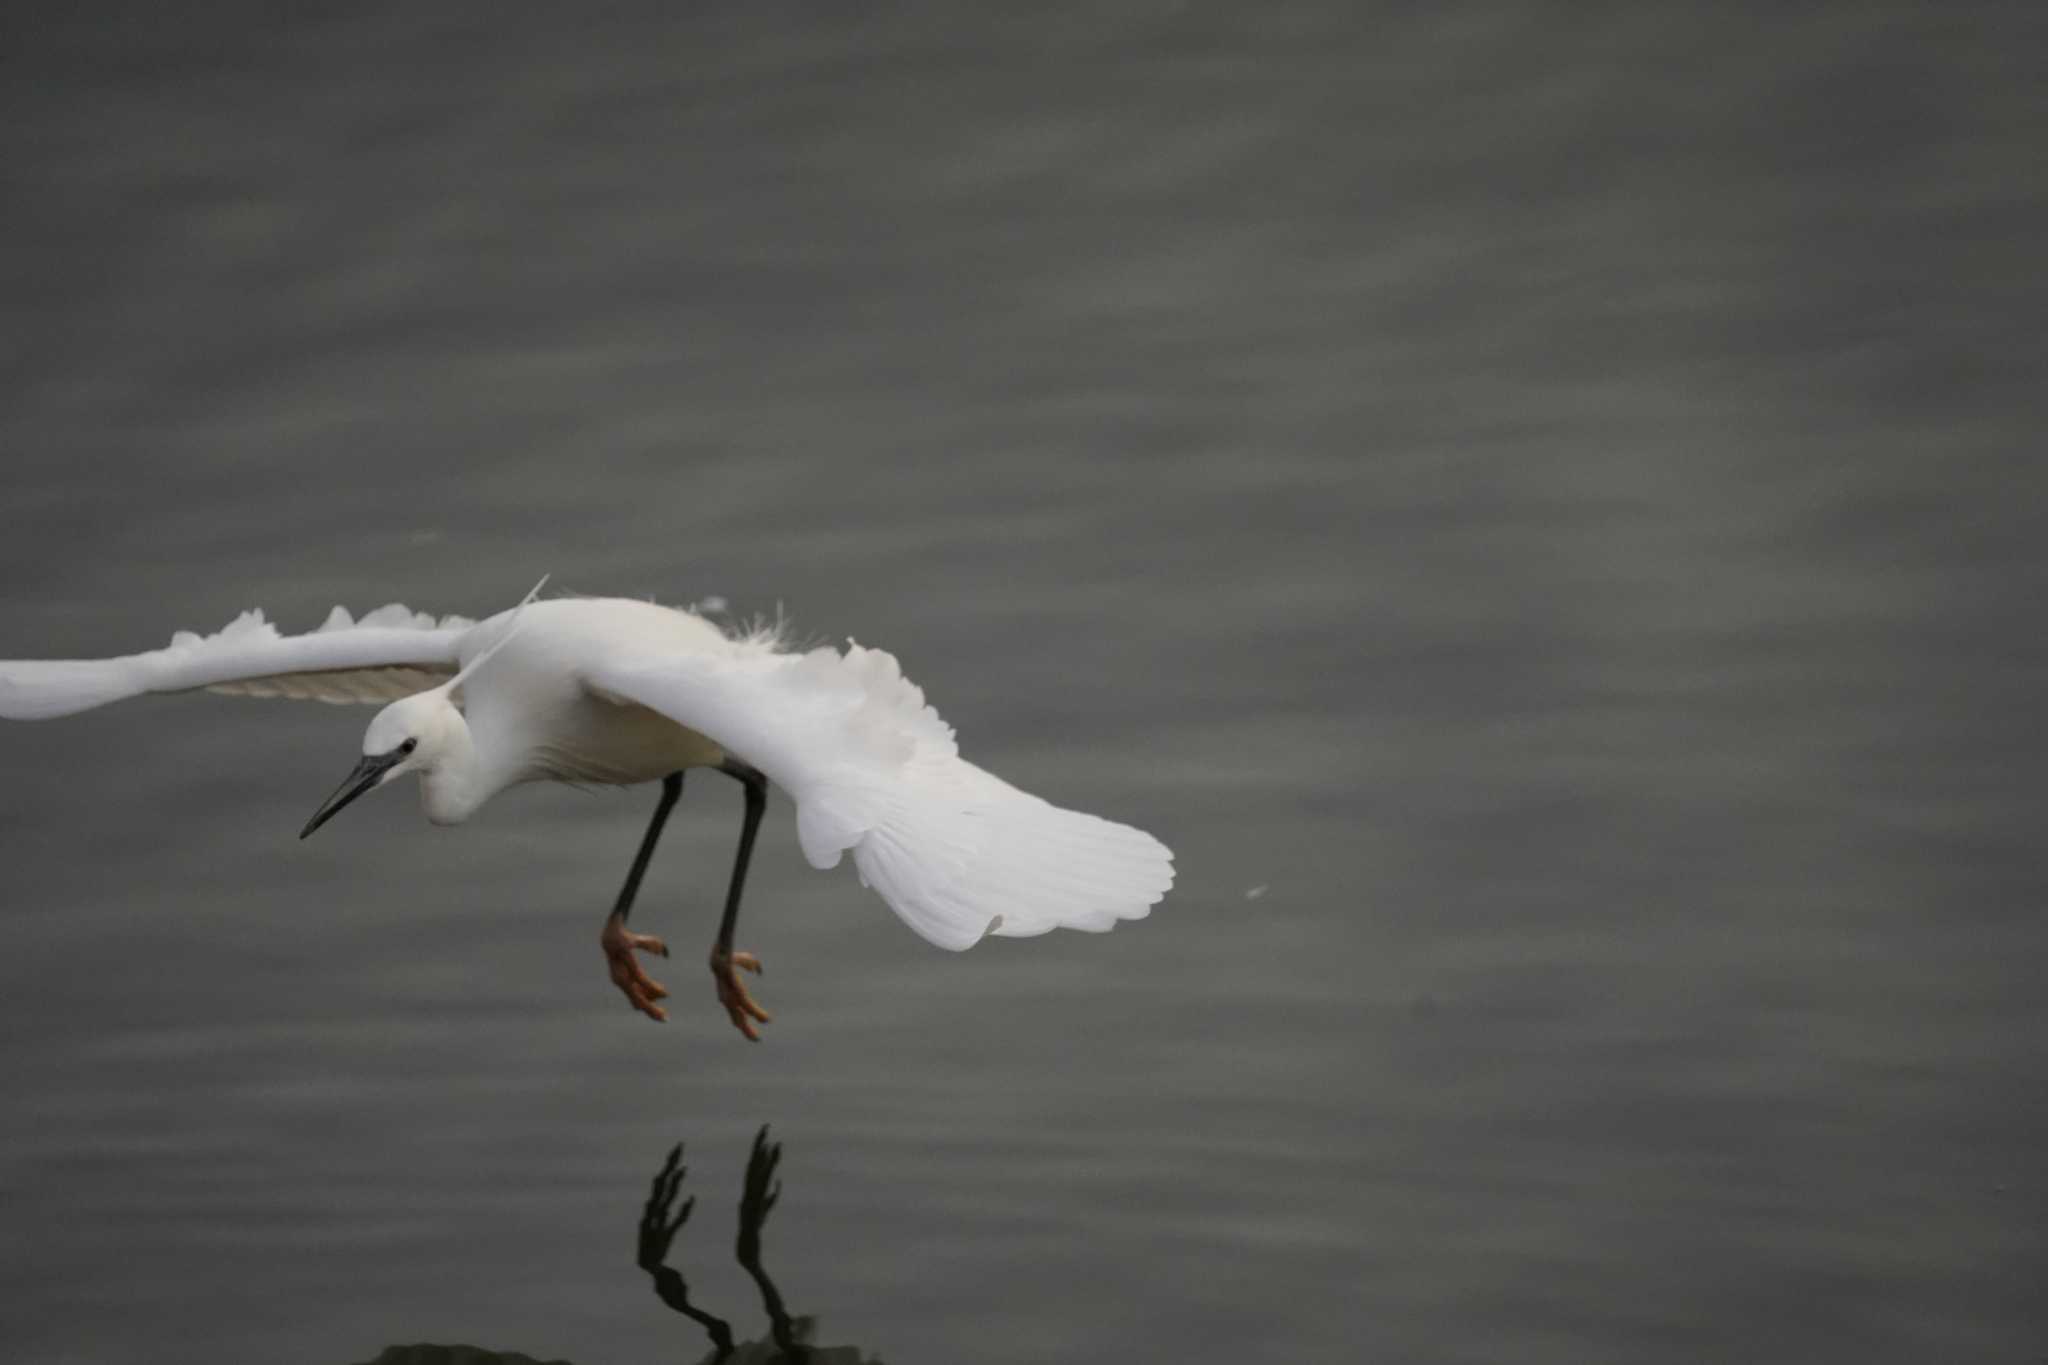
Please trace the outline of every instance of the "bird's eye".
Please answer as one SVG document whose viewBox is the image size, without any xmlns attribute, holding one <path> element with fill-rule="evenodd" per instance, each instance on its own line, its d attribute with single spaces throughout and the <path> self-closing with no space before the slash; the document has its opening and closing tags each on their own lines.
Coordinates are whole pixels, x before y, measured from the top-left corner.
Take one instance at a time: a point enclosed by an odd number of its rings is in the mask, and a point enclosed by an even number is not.
<svg viewBox="0 0 2048 1365">
<path fill-rule="evenodd" d="M 415 750 L 417 746 L 417 738 L 407 738 L 399 747 L 400 754 L 409 754 Z"/>
</svg>

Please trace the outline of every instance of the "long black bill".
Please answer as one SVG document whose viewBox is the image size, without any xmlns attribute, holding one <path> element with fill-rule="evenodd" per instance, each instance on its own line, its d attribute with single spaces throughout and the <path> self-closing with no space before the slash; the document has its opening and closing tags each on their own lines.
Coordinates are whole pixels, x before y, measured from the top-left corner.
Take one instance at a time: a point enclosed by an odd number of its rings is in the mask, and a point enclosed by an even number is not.
<svg viewBox="0 0 2048 1365">
<path fill-rule="evenodd" d="M 304 827 L 299 837 L 304 839 L 357 798 L 378 784 L 381 777 L 404 756 L 395 750 L 384 755 L 365 755 L 357 766 L 315 813 Z"/>
</svg>

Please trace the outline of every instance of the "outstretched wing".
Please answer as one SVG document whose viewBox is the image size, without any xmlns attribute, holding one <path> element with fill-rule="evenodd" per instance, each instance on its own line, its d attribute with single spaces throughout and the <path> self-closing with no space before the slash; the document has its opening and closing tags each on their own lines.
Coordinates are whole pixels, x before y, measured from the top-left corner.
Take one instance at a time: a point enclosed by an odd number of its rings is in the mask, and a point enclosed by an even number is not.
<svg viewBox="0 0 2048 1365">
<path fill-rule="evenodd" d="M 205 689 L 226 693 L 306 699 L 337 703 L 389 701 L 437 685 L 456 672 L 458 643 L 474 622 L 455 616 L 436 618 L 393 603 L 356 620 L 338 606 L 314 633 L 284 636 L 258 610 L 247 612 L 211 636 L 179 631 L 166 648 L 109 659 L 0 661 L 0 717 L 27 721 L 67 715 L 146 693 Z"/>
<path fill-rule="evenodd" d="M 1063 926 L 1097 932 L 1145 915 L 1173 882 L 1172 854 L 1161 842 L 1135 828 L 1053 806 L 960 758 L 952 732 L 888 653 L 852 644 L 844 654 L 828 647 L 793 656 L 738 642 L 725 651 L 629 649 L 585 669 L 585 684 L 599 697 L 646 706 L 704 735 L 763 771 L 797 801 L 799 841 L 812 866 L 830 868 L 850 849 L 860 875 L 919 935 L 944 948 L 962 950 L 989 933 L 1023 937 Z"/>
</svg>

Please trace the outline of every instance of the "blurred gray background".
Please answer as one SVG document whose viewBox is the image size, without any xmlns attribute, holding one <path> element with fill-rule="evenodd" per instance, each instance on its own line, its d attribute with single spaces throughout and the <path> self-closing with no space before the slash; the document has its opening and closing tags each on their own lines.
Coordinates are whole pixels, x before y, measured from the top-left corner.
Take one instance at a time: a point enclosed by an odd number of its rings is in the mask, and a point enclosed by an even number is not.
<svg viewBox="0 0 2048 1365">
<path fill-rule="evenodd" d="M 631 1015 L 606 980 L 594 939 L 654 794 L 524 789 L 456 833 L 425 826 L 409 791 L 366 802 L 304 845 L 296 829 L 352 762 L 370 711 L 178 696 L 0 733 L 6 855 L 0 934 L 0 1355 L 26 1362 L 360 1361 L 393 1340 L 464 1340 L 589 1363 L 692 1358 L 701 1344 L 631 1269 L 631 1221 L 660 1153 L 686 1137 L 699 1205 L 681 1260 L 712 1307 L 755 1323 L 728 1244 L 748 1135 L 765 1120 L 789 1146 L 768 1254 L 793 1305 L 890 1362 L 2020 1360 L 2043 1350 L 2044 1082 L 2040 477 L 2044 111 L 2039 6 L 1170 5 L 10 7 L 4 24 L 0 657 L 120 654 L 258 606 L 304 630 L 336 602 L 490 613 L 550 571 L 558 588 L 788 612 L 801 636 L 892 648 L 985 765 L 1052 799 L 1152 828 L 1180 852 L 1180 886 L 1151 920 L 1112 933 L 929 950 L 853 880 L 806 869 L 778 798 L 742 925 L 777 1021 L 757 1048 L 726 1026 L 701 972 L 740 810 L 730 783 L 693 780 L 638 917 L 678 943 L 670 1025 Z"/>
</svg>

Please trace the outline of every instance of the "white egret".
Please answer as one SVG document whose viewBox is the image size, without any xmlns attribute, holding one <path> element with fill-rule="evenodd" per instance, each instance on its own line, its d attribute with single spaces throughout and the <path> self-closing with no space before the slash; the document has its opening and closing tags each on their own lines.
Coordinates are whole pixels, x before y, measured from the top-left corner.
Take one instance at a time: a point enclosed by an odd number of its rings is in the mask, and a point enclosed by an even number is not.
<svg viewBox="0 0 2048 1365">
<path fill-rule="evenodd" d="M 795 799 L 800 847 L 813 867 L 831 868 L 850 850 L 860 876 L 916 933 L 940 947 L 962 951 L 989 933 L 1023 937 L 1065 927 L 1097 932 L 1145 915 L 1173 882 L 1171 851 L 1139 829 L 1056 807 L 965 761 L 949 728 L 888 653 L 857 645 L 790 653 L 772 633 L 729 634 L 692 613 L 633 600 L 529 597 L 520 607 L 479 622 L 387 606 L 356 620 L 338 606 L 316 632 L 283 636 L 255 610 L 208 637 L 180 631 L 166 648 L 104 660 L 0 661 L 0 717 L 57 718 L 144 693 L 200 690 L 336 702 L 386 702 L 364 734 L 361 762 L 304 826 L 303 838 L 364 792 L 417 772 L 425 815 L 438 826 L 463 823 L 497 792 L 533 780 L 615 785 L 660 781 L 661 797 L 600 937 L 613 979 L 634 1008 L 661 1021 L 666 990 L 641 968 L 634 951 L 668 954 L 660 939 L 625 928 L 634 898 L 688 769 L 716 768 L 744 786 L 744 820 L 710 964 L 721 1005 L 749 1039 L 770 1016 L 743 987 L 736 969 L 760 972 L 759 959 L 732 946 L 741 894 L 770 780 Z"/>
</svg>

